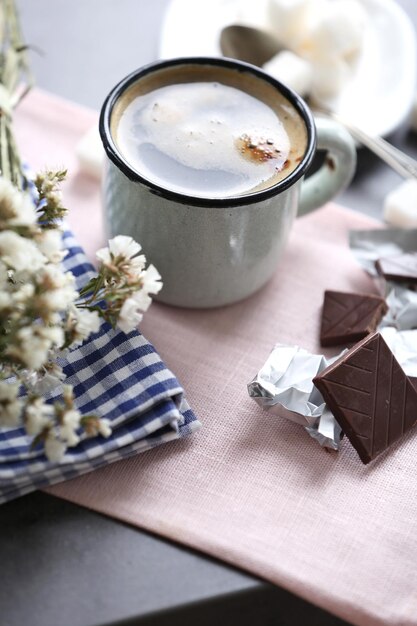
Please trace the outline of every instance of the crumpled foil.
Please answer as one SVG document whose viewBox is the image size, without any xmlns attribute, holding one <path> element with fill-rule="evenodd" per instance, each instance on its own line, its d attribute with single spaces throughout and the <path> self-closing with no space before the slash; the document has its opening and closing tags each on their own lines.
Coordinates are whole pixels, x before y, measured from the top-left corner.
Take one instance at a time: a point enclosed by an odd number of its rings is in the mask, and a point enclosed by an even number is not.
<svg viewBox="0 0 417 626">
<path fill-rule="evenodd" d="M 350 248 L 360 264 L 371 276 L 377 276 L 377 272 L 375 268 L 375 261 L 382 258 L 404 253 L 417 252 L 417 229 L 406 229 L 388 228 L 386 229 L 380 229 L 353 231 L 350 232 Z"/>
<path fill-rule="evenodd" d="M 313 383 L 313 378 L 322 371 L 338 357 L 327 359 L 321 355 L 314 355 L 299 347 L 281 344 L 277 344 L 272 351 L 264 365 L 248 386 L 248 392 L 258 405 L 277 416 L 287 419 L 303 426 L 311 437 L 317 440 L 322 446 L 337 450 L 339 446 L 341 435 L 341 429 L 326 405 L 322 396 Z"/>
<path fill-rule="evenodd" d="M 412 330 L 417 328 L 417 292 L 396 284 L 389 283 L 390 287 L 388 294 L 385 299 L 389 308 L 386 314 L 380 322 L 379 329 L 386 327 L 393 327 L 400 331 Z"/>
<path fill-rule="evenodd" d="M 351 231 L 350 236 L 350 247 L 359 264 L 372 276 L 376 279 L 376 283 L 382 296 L 385 297 L 389 310 L 381 321 L 379 328 L 392 326 L 401 331 L 417 328 L 417 292 L 406 285 L 388 281 L 378 276 L 374 263 L 379 259 L 404 253 L 417 252 L 417 229 L 377 229 L 375 230 Z"/>
<path fill-rule="evenodd" d="M 385 327 L 380 330 L 380 333 L 393 353 L 395 357 L 407 376 L 413 377 L 417 377 L 417 331 L 413 330 L 399 331 L 392 327 Z"/>
<path fill-rule="evenodd" d="M 341 438 L 342 438 L 342 429 L 327 406 L 325 404 L 321 417 L 313 426 L 305 428 L 309 435 L 319 443 L 323 447 L 329 448 L 338 451 Z"/>
</svg>

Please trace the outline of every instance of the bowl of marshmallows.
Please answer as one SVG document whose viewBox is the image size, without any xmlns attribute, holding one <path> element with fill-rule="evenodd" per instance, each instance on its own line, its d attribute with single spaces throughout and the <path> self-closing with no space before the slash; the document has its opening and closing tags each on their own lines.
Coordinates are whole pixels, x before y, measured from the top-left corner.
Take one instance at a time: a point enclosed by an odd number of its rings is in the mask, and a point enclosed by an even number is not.
<svg viewBox="0 0 417 626">
<path fill-rule="evenodd" d="M 253 3 L 241 3 L 237 21 L 247 26 L 254 25 L 262 28 L 271 37 L 275 38 L 280 51 L 263 65 L 263 69 L 308 99 L 312 105 L 317 104 L 331 109 L 371 135 L 387 135 L 398 126 L 409 113 L 415 97 L 416 75 L 416 40 L 414 28 L 406 14 L 394 0 L 266 0 L 255 16 Z"/>
</svg>

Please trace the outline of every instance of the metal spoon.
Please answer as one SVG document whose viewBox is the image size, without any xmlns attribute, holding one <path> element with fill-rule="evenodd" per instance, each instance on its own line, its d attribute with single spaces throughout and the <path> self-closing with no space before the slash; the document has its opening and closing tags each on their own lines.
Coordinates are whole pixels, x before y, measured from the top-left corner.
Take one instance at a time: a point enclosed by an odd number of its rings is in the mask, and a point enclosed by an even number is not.
<svg viewBox="0 0 417 626">
<path fill-rule="evenodd" d="M 256 28 L 235 24 L 223 28 L 220 35 L 220 46 L 222 53 L 226 56 L 247 62 L 257 66 L 262 66 L 276 54 L 283 50 L 283 46 L 272 34 Z M 404 178 L 417 178 L 417 161 L 407 155 L 380 137 L 372 137 L 352 123 L 330 109 L 327 105 L 314 103 L 312 107 L 314 112 L 333 118 L 347 129 L 355 140 L 365 146 L 385 162 L 395 171 Z"/>
<path fill-rule="evenodd" d="M 261 67 L 274 56 L 284 49 L 277 39 L 270 33 L 255 28 L 236 24 L 227 26 L 223 28 L 220 34 L 220 47 L 223 55 L 232 58 L 246 62 Z"/>
</svg>

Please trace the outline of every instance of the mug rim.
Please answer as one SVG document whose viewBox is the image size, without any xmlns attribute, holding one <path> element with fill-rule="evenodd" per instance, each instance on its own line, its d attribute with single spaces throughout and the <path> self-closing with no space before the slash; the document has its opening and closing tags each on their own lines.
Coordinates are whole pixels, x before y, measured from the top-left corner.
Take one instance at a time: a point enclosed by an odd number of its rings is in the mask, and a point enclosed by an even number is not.
<svg viewBox="0 0 417 626">
<path fill-rule="evenodd" d="M 313 116 L 311 111 L 303 99 L 293 90 L 257 67 L 245 62 L 225 57 L 215 57 L 200 56 L 196 57 L 178 57 L 171 59 L 153 62 L 137 69 L 132 72 L 115 85 L 109 93 L 102 106 L 99 121 L 99 131 L 105 152 L 110 161 L 131 181 L 140 183 L 149 189 L 152 193 L 183 204 L 199 207 L 218 208 L 244 206 L 262 201 L 273 197 L 286 190 L 303 177 L 310 166 L 316 150 L 316 129 Z M 196 196 L 170 189 L 150 180 L 141 174 L 130 165 L 119 150 L 112 136 L 110 125 L 113 108 L 117 101 L 128 88 L 145 76 L 155 71 L 182 65 L 202 65 L 219 66 L 242 72 L 248 72 L 260 79 L 269 83 L 283 95 L 291 104 L 304 121 L 307 133 L 307 145 L 303 158 L 294 170 L 285 178 L 267 188 L 239 195 L 224 197 Z"/>
</svg>

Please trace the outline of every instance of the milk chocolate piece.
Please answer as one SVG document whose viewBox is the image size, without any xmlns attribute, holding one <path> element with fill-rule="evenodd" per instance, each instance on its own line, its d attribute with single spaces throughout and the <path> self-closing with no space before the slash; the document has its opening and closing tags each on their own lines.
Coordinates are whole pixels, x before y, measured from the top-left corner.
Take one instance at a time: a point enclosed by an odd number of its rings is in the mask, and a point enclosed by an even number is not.
<svg viewBox="0 0 417 626">
<path fill-rule="evenodd" d="M 385 258 L 382 258 L 376 261 L 375 266 L 379 274 L 387 280 L 404 283 L 417 283 L 417 253 L 405 253 Z"/>
<path fill-rule="evenodd" d="M 414 388 L 417 390 L 417 377 L 409 377 L 409 379 Z"/>
<path fill-rule="evenodd" d="M 332 291 L 325 291 L 323 307 L 320 340 L 322 346 L 332 346 L 357 342 L 375 330 L 388 308 L 383 298 L 374 295 L 370 295 Z"/>
<path fill-rule="evenodd" d="M 362 462 L 366 464 L 383 452 L 417 422 L 417 391 L 398 363 L 379 332 L 367 337 L 354 346 L 331 365 L 320 373 L 313 381 L 323 396 L 329 408 L 361 458 Z"/>
</svg>

